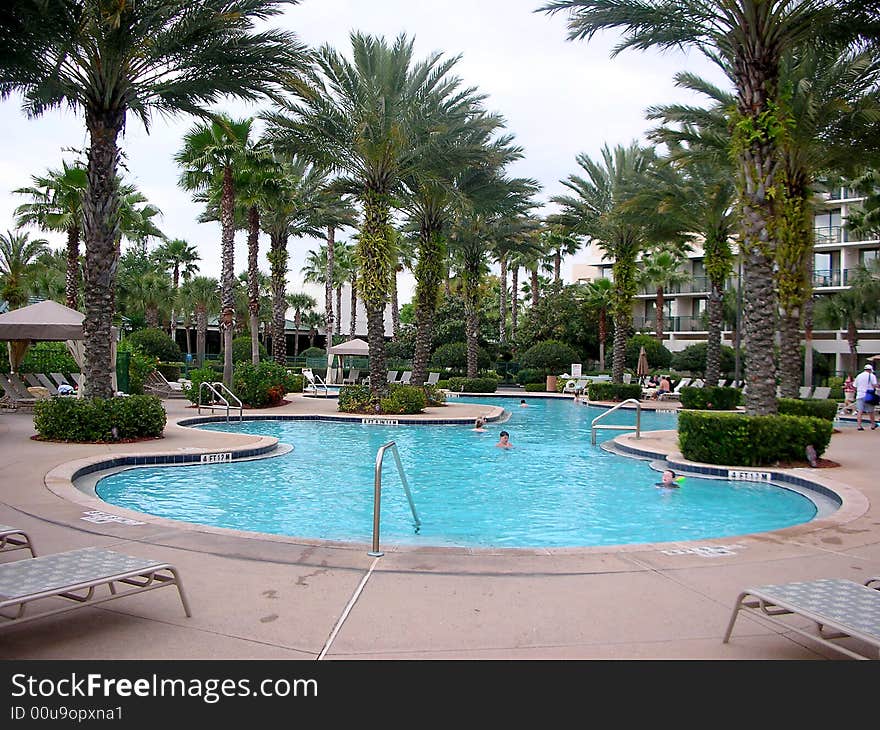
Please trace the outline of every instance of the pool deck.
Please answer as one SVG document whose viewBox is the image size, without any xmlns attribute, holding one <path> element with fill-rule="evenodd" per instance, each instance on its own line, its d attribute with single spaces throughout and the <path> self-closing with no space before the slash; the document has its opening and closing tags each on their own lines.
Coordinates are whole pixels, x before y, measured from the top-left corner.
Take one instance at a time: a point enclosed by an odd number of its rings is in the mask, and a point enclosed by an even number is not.
<svg viewBox="0 0 880 730">
<path fill-rule="evenodd" d="M 880 485 L 868 455 L 880 444 L 880 433 L 841 427 L 824 457 L 842 464 L 838 468 L 790 470 L 841 492 L 844 506 L 832 517 L 776 532 L 697 542 L 579 549 L 487 550 L 383 547 L 384 557 L 370 557 L 368 545 L 342 545 L 214 529 L 143 516 L 139 525 L 85 522 L 83 512 L 99 508 L 112 515 L 131 516 L 127 511 L 94 501 L 69 487 L 70 463 L 84 464 L 106 455 L 197 452 L 255 447 L 260 437 L 187 429 L 176 422 L 196 415 L 184 400 L 164 400 L 169 417 L 164 439 L 133 444 L 92 445 L 35 442 L 32 415 L 24 411 L 0 413 L 0 522 L 27 530 L 41 555 L 95 545 L 171 563 L 179 567 L 194 615 L 187 619 L 173 590 L 131 597 L 5 629 L 0 636 L 0 659 L 839 659 L 844 655 L 749 616 L 740 616 L 730 644 L 720 641 L 739 591 L 750 586 L 824 577 L 847 578 L 861 582 L 880 571 Z M 680 459 L 672 430 L 617 437 L 620 442 Z M 304 415 L 336 414 L 336 400 L 293 396 L 290 403 L 270 413 Z M 422 418 L 475 418 L 487 409 L 450 400 L 450 407 L 433 409 Z M 0 555 L 0 563 L 26 558 L 18 551 Z M 332 458 L 332 453 L 314 454 L 315 460 Z M 571 449 L 591 447 L 572 442 Z"/>
</svg>

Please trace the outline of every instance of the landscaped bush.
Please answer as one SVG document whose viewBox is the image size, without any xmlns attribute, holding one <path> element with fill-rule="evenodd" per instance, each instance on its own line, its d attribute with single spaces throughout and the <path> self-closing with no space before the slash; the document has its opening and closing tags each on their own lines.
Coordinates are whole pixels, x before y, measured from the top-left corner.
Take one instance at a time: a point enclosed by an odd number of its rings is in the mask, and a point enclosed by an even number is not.
<svg viewBox="0 0 880 730">
<path fill-rule="evenodd" d="M 651 369 L 668 369 L 673 354 L 652 335 L 640 334 L 632 337 L 627 341 L 626 348 L 625 362 L 626 366 L 634 371 L 637 367 L 641 347 L 645 347 L 647 359 Z"/>
<path fill-rule="evenodd" d="M 250 362 L 239 363 L 235 368 L 233 375 L 232 390 L 241 401 L 246 405 L 257 408 L 277 405 L 281 403 L 285 394 L 291 391 L 294 386 L 292 374 L 288 374 L 287 368 L 276 363 L 268 361 L 264 361 L 255 366 Z"/>
<path fill-rule="evenodd" d="M 494 378 L 472 378 L 454 377 L 449 379 L 447 389 L 454 392 L 492 393 L 497 390 L 498 381 Z"/>
<path fill-rule="evenodd" d="M 439 384 L 433 385 L 424 385 L 422 388 L 425 394 L 427 405 L 432 407 L 445 405 L 446 401 L 445 393 L 441 392 Z"/>
<path fill-rule="evenodd" d="M 712 386 L 705 386 L 701 388 L 687 387 L 680 389 L 680 400 L 683 408 L 702 410 L 733 410 L 741 403 L 741 391 L 735 388 Z"/>
<path fill-rule="evenodd" d="M 381 413 L 386 414 L 393 414 L 400 415 L 421 413 L 427 405 L 427 399 L 424 391 L 421 387 L 404 385 L 395 385 L 391 384 L 389 396 L 381 399 Z"/>
<path fill-rule="evenodd" d="M 235 338 L 232 343 L 232 359 L 234 364 L 241 362 L 252 362 L 252 344 L 250 335 L 244 335 Z M 268 352 L 262 343 L 258 343 L 259 358 L 261 362 L 264 360 L 269 360 Z"/>
<path fill-rule="evenodd" d="M 697 374 L 704 374 L 706 367 L 707 344 L 703 342 L 688 346 L 683 350 L 673 354 L 671 360 L 671 367 L 680 372 L 689 372 Z M 722 373 L 731 373 L 735 368 L 735 349 L 722 344 L 721 349 L 720 369 Z"/>
<path fill-rule="evenodd" d="M 369 386 L 365 385 L 349 385 L 340 388 L 338 400 L 338 409 L 340 412 L 361 413 L 374 413 L 376 409 L 372 407 L 372 395 Z"/>
<path fill-rule="evenodd" d="M 588 384 L 588 396 L 589 400 L 602 401 L 621 401 L 632 398 L 641 399 L 642 387 L 638 384 L 623 384 L 602 382 Z"/>
<path fill-rule="evenodd" d="M 327 354 L 324 349 L 316 347 L 310 347 L 298 354 L 300 357 L 309 358 L 324 358 L 326 362 Z"/>
<path fill-rule="evenodd" d="M 464 342 L 455 342 L 441 345 L 436 349 L 432 355 L 430 363 L 433 367 L 453 369 L 459 371 L 465 371 L 467 368 L 467 344 Z M 490 357 L 483 347 L 478 347 L 477 352 L 477 367 L 482 370 L 488 368 L 490 364 Z"/>
<path fill-rule="evenodd" d="M 529 392 L 546 392 L 546 383 L 528 383 L 523 386 L 524 391 Z"/>
<path fill-rule="evenodd" d="M 191 381 L 191 387 L 184 389 L 184 394 L 193 404 L 197 404 L 199 399 L 199 391 L 201 382 L 215 382 L 222 379 L 215 371 L 212 367 L 202 367 L 204 368 L 190 370 L 188 379 Z"/>
<path fill-rule="evenodd" d="M 806 461 L 806 447 L 812 444 L 818 456 L 825 452 L 831 439 L 833 424 L 828 420 L 814 417 L 785 415 L 767 416 L 747 416 L 742 414 L 681 411 L 678 420 L 679 446 L 685 459 L 706 463 L 739 466 L 754 466 L 771 465 L 779 462 Z"/>
<path fill-rule="evenodd" d="M 139 349 L 145 354 L 156 357 L 161 362 L 179 362 L 183 359 L 181 350 L 175 341 L 165 331 L 155 328 L 138 330 L 128 335 L 126 339 L 130 344 Z"/>
<path fill-rule="evenodd" d="M 821 418 L 832 421 L 836 418 L 837 410 L 837 402 L 832 400 L 823 399 L 819 400 L 806 400 L 781 398 L 777 400 L 778 413 L 784 415 L 809 416 Z"/>
<path fill-rule="evenodd" d="M 41 438 L 52 440 L 96 443 L 148 437 L 158 437 L 162 435 L 166 422 L 166 414 L 160 399 L 154 396 L 143 395 L 105 399 L 57 397 L 36 401 L 34 408 L 34 427 Z"/>
<path fill-rule="evenodd" d="M 170 382 L 175 382 L 179 380 L 181 376 L 181 368 L 183 367 L 183 363 L 158 363 L 156 369 Z"/>
<path fill-rule="evenodd" d="M 128 377 L 129 375 L 128 393 L 132 395 L 140 395 L 144 394 L 144 384 L 147 377 L 158 367 L 158 362 L 156 358 L 145 354 L 131 344 L 125 339 L 118 344 L 118 352 L 129 352 Z"/>
<path fill-rule="evenodd" d="M 63 342 L 39 342 L 32 345 L 27 351 L 19 369 L 23 373 L 44 373 L 59 372 L 67 374 L 77 373 L 81 370 Z M 9 365 L 6 355 L 6 346 L 3 344 L 3 353 L 0 357 L 0 371 L 9 372 Z"/>
<path fill-rule="evenodd" d="M 522 385 L 533 384 L 538 383 L 545 384 L 546 380 L 546 376 L 541 370 L 530 368 L 523 368 L 518 371 L 516 377 L 517 382 Z"/>
<path fill-rule="evenodd" d="M 538 370 L 544 375 L 557 375 L 570 369 L 572 363 L 580 362 L 581 358 L 573 348 L 562 342 L 554 340 L 546 340 L 533 345 L 520 356 L 520 365 L 524 368 Z"/>
</svg>

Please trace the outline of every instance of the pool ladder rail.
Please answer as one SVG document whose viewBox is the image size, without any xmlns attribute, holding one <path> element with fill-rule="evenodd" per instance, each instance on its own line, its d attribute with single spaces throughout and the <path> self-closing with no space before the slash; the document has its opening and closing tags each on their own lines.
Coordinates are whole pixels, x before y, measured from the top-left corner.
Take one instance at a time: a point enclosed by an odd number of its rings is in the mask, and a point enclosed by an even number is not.
<svg viewBox="0 0 880 730">
<path fill-rule="evenodd" d="M 630 398 L 621 402 L 593 419 L 591 423 L 591 444 L 596 446 L 597 440 L 597 430 L 600 429 L 635 431 L 636 438 L 640 438 L 641 403 L 638 399 Z M 636 422 L 634 426 L 609 424 L 601 424 L 601 422 L 612 413 L 628 404 L 636 404 Z"/>
<path fill-rule="evenodd" d="M 213 382 L 204 381 L 199 384 L 198 403 L 198 413 L 201 414 L 202 408 L 213 411 L 216 410 L 225 410 L 227 423 L 230 419 L 230 412 L 237 409 L 239 413 L 239 421 L 243 420 L 243 405 L 239 398 L 228 388 L 221 382 Z M 203 393 L 207 392 L 209 400 L 203 403 Z"/>
<path fill-rule="evenodd" d="M 382 465 L 386 451 L 391 449 L 406 496 L 414 519 L 415 531 L 418 532 L 421 524 L 416 509 L 395 441 L 391 441 L 378 448 L 375 465 L 374 482 L 374 501 L 373 524 L 372 549 L 368 554 L 373 557 L 380 557 L 385 554 L 379 548 L 380 521 L 381 507 L 381 489 Z"/>
</svg>

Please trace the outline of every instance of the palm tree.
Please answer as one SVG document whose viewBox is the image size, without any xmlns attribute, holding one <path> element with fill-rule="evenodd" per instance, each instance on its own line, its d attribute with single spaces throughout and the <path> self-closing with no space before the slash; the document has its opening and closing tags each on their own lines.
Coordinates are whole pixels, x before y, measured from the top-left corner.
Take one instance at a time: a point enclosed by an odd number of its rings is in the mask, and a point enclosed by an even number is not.
<svg viewBox="0 0 880 730">
<path fill-rule="evenodd" d="M 352 62 L 327 45 L 319 49 L 316 61 L 324 78 L 313 88 L 298 87 L 300 102 L 290 104 L 287 114 L 269 114 L 271 129 L 278 138 L 288 140 L 292 147 L 345 174 L 348 191 L 356 195 L 363 207 L 357 257 L 361 264 L 358 288 L 366 309 L 370 362 L 370 387 L 375 401 L 387 391 L 384 312 L 388 301 L 395 262 L 394 242 L 390 234 L 391 195 L 398 191 L 401 181 L 425 159 L 444 156 L 441 141 L 429 133 L 447 120 L 435 113 L 439 107 L 431 99 L 456 96 L 460 80 L 447 75 L 458 59 L 441 60 L 439 52 L 416 64 L 413 59 L 413 42 L 401 34 L 390 47 L 384 38 L 352 33 Z"/>
<path fill-rule="evenodd" d="M 564 257 L 575 254 L 582 244 L 564 223 L 556 221 L 552 215 L 544 221 L 545 227 L 541 234 L 541 238 L 545 250 L 552 255 L 553 265 L 553 282 L 559 282 L 561 277 L 561 262 Z"/>
<path fill-rule="evenodd" d="M 164 273 L 154 269 L 141 276 L 134 278 L 127 282 L 123 296 L 127 311 L 138 311 L 144 313 L 147 326 L 153 328 L 160 328 L 160 311 L 167 311 L 166 307 L 174 302 L 175 292 Z"/>
<path fill-rule="evenodd" d="M 679 251 L 672 247 L 661 247 L 656 252 L 650 253 L 647 259 L 643 259 L 643 267 L 640 273 L 640 283 L 647 288 L 654 288 L 656 295 L 656 319 L 655 332 L 658 342 L 663 342 L 665 292 L 690 280 L 692 276 L 682 268 L 686 260 Z"/>
<path fill-rule="evenodd" d="M 253 119 L 234 120 L 221 114 L 210 122 L 196 125 L 185 135 L 182 148 L 175 156 L 175 160 L 184 170 L 180 179 L 182 189 L 203 193 L 209 190 L 218 179 L 222 181 L 220 187 L 221 259 L 221 317 L 220 322 L 224 354 L 224 366 L 223 383 L 231 388 L 232 376 L 232 346 L 235 306 L 234 238 L 235 234 L 235 172 L 253 160 L 249 140 Z"/>
<path fill-rule="evenodd" d="M 331 306 L 334 292 L 336 297 L 336 303 L 335 312 L 340 313 L 342 288 L 348 279 L 348 274 L 346 252 L 351 248 L 345 242 L 336 240 L 334 235 L 333 246 L 333 253 L 328 256 L 329 244 L 324 244 L 316 251 L 312 250 L 307 253 L 304 264 L 301 270 L 304 282 L 308 283 L 323 284 L 325 288 L 325 300 L 328 286 L 330 290 Z M 341 321 L 339 317 L 326 319 L 327 334 L 328 341 L 332 341 L 333 331 L 332 327 L 335 322 L 335 333 L 340 334 Z M 332 279 L 328 281 L 327 277 L 328 271 L 332 271 Z M 353 287 L 353 296 L 357 289 Z M 332 260 L 332 264 L 327 263 Z M 356 277 L 356 271 L 353 276 Z"/>
<path fill-rule="evenodd" d="M 586 284 L 585 301 L 588 308 L 598 314 L 599 363 L 599 370 L 605 370 L 605 344 L 607 340 L 607 314 L 613 310 L 615 293 L 612 281 L 604 277 Z"/>
<path fill-rule="evenodd" d="M 170 316 L 171 323 L 170 328 L 171 337 L 176 340 L 177 320 L 174 303 L 179 286 L 181 277 L 186 281 L 196 274 L 199 268 L 197 263 L 200 259 L 197 249 L 186 241 L 182 239 L 174 239 L 163 243 L 154 251 L 153 256 L 164 270 L 171 270 L 172 280 L 172 304 Z"/>
<path fill-rule="evenodd" d="M 201 368 L 204 364 L 208 315 L 214 315 L 218 310 L 220 305 L 219 286 L 217 279 L 202 276 L 197 276 L 184 283 L 181 288 L 184 298 L 192 305 L 196 321 L 196 359 L 197 367 Z"/>
<path fill-rule="evenodd" d="M 772 191 L 776 189 L 780 145 L 788 119 L 778 103 L 780 64 L 784 52 L 822 34 L 844 33 L 845 23 L 859 29 L 858 14 L 869 15 L 870 11 L 861 11 L 861 3 L 814 0 L 737 0 L 709 4 L 696 0 L 672 3 L 665 0 L 553 0 L 540 9 L 545 12 L 569 11 L 569 39 L 590 39 L 601 30 L 620 29 L 623 37 L 614 50 L 615 54 L 627 48 L 664 48 L 693 46 L 719 64 L 737 89 L 733 147 L 738 165 L 736 177 L 741 215 L 741 247 L 744 254 L 744 321 L 749 379 L 745 410 L 752 415 L 776 414 L 776 368 L 774 358 L 775 311 L 774 272 L 775 240 L 767 234 L 773 229 L 774 204 Z"/>
<path fill-rule="evenodd" d="M 61 170 L 50 170 L 42 176 L 32 176 L 32 186 L 13 190 L 17 194 L 30 196 L 31 202 L 18 206 L 15 211 L 18 226 L 34 225 L 46 230 L 65 232 L 67 237 L 66 294 L 66 306 L 76 310 L 79 305 L 79 290 L 80 268 L 79 244 L 83 223 L 83 201 L 88 182 L 86 166 L 78 162 L 69 165 L 63 160 Z"/>
<path fill-rule="evenodd" d="M 38 257 L 48 252 L 48 242 L 43 239 L 30 240 L 28 232 L 9 231 L 5 234 L 0 234 L 0 296 L 8 302 L 10 309 L 20 308 L 26 304 L 31 290 L 31 278 L 34 273 Z"/>
<path fill-rule="evenodd" d="M 344 283 L 349 283 L 350 299 L 349 335 L 352 339 L 356 334 L 358 309 L 357 311 L 358 291 L 357 283 L 360 267 L 357 256 L 357 245 L 343 242 L 338 248 L 335 259 L 338 281 L 336 290 L 337 296 L 337 309 L 340 313 L 340 321 L 336 331 L 338 335 L 341 331 L 341 297 Z"/>
<path fill-rule="evenodd" d="M 250 102 L 273 94 L 288 72 L 303 71 L 309 56 L 293 34 L 256 26 L 298 0 L 203 0 L 183 6 L 175 0 L 139 0 L 135 2 L 116 2 L 112 0 L 81 0 L 77 2 L 41 3 L 38 26 L 25 31 L 26 43 L 16 43 L 0 56 L 0 98 L 17 91 L 23 94 L 25 110 L 34 117 L 48 109 L 65 105 L 82 109 L 90 139 L 88 154 L 88 185 L 84 202 L 85 277 L 84 366 L 85 396 L 112 397 L 111 337 L 118 233 L 119 196 L 117 173 L 120 158 L 119 137 L 131 112 L 148 126 L 154 111 L 167 115 L 182 112 L 207 115 L 207 107 L 228 95 Z"/>
<path fill-rule="evenodd" d="M 294 357 L 297 357 L 299 353 L 299 335 L 303 314 L 312 310 L 317 306 L 317 300 L 313 297 L 305 293 L 293 293 L 286 296 L 286 303 L 288 307 L 294 309 L 294 327 L 296 333 L 294 343 Z"/>
<path fill-rule="evenodd" d="M 612 260 L 612 273 L 615 297 L 612 311 L 614 326 L 612 381 L 622 383 L 626 352 L 626 342 L 632 323 L 632 302 L 638 288 L 637 257 L 647 247 L 648 233 L 636 216 L 626 215 L 623 207 L 630 196 L 634 185 L 646 172 L 654 159 L 653 151 L 633 143 L 627 147 L 618 146 L 613 150 L 605 146 L 601 152 L 602 162 L 595 161 L 584 154 L 578 155 L 577 162 L 586 174 L 586 178 L 573 175 L 561 182 L 575 194 L 556 196 L 550 199 L 561 206 L 562 214 L 578 234 L 588 236 L 604 251 L 604 258 Z"/>
</svg>

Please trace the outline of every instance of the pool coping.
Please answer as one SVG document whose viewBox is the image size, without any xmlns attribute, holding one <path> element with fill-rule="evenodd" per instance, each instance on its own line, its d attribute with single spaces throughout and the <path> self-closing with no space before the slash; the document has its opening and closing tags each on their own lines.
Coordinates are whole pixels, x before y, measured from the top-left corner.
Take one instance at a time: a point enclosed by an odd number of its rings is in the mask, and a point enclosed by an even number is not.
<svg viewBox="0 0 880 730">
<path fill-rule="evenodd" d="M 257 442 L 242 446 L 218 448 L 186 447 L 185 451 L 97 455 L 66 462 L 49 471 L 43 480 L 48 490 L 59 497 L 88 508 L 143 524 L 253 540 L 366 552 L 371 546 L 366 542 L 334 541 L 223 528 L 160 517 L 116 506 L 90 495 L 77 486 L 76 480 L 99 471 L 150 465 L 194 465 L 205 454 L 230 454 L 230 460 L 270 457 L 279 444 L 275 437 L 259 437 Z M 452 555 L 571 555 L 614 552 L 639 552 L 700 544 L 728 543 L 733 540 L 799 537 L 820 530 L 843 525 L 864 515 L 870 507 L 868 499 L 857 489 L 817 474 L 808 480 L 802 473 L 804 469 L 766 469 L 777 474 L 780 481 L 790 480 L 808 489 L 813 489 L 840 501 L 840 506 L 833 514 L 794 526 L 766 532 L 694 540 L 595 546 L 528 548 L 506 548 L 429 545 L 424 546 L 391 542 L 382 545 L 384 552 L 413 553 L 438 551 Z M 626 434 L 610 439 L 625 457 L 662 460 L 685 471 L 713 475 L 732 470 L 747 471 L 740 468 L 689 462 L 673 449 L 662 451 L 640 449 L 627 443 L 634 436 Z M 241 420 L 318 420 L 358 422 L 366 417 L 359 415 L 346 416 L 322 414 L 254 414 Z M 474 418 L 438 419 L 421 417 L 398 425 L 468 425 Z M 184 416 L 173 421 L 173 425 L 189 428 L 197 423 L 225 421 L 225 416 Z M 499 420 L 506 410 L 493 405 L 501 411 L 489 420 Z M 642 432 L 649 434 L 678 433 L 674 430 Z M 606 409 L 610 405 L 593 403 Z M 494 397 L 492 393 L 477 396 Z"/>
</svg>

